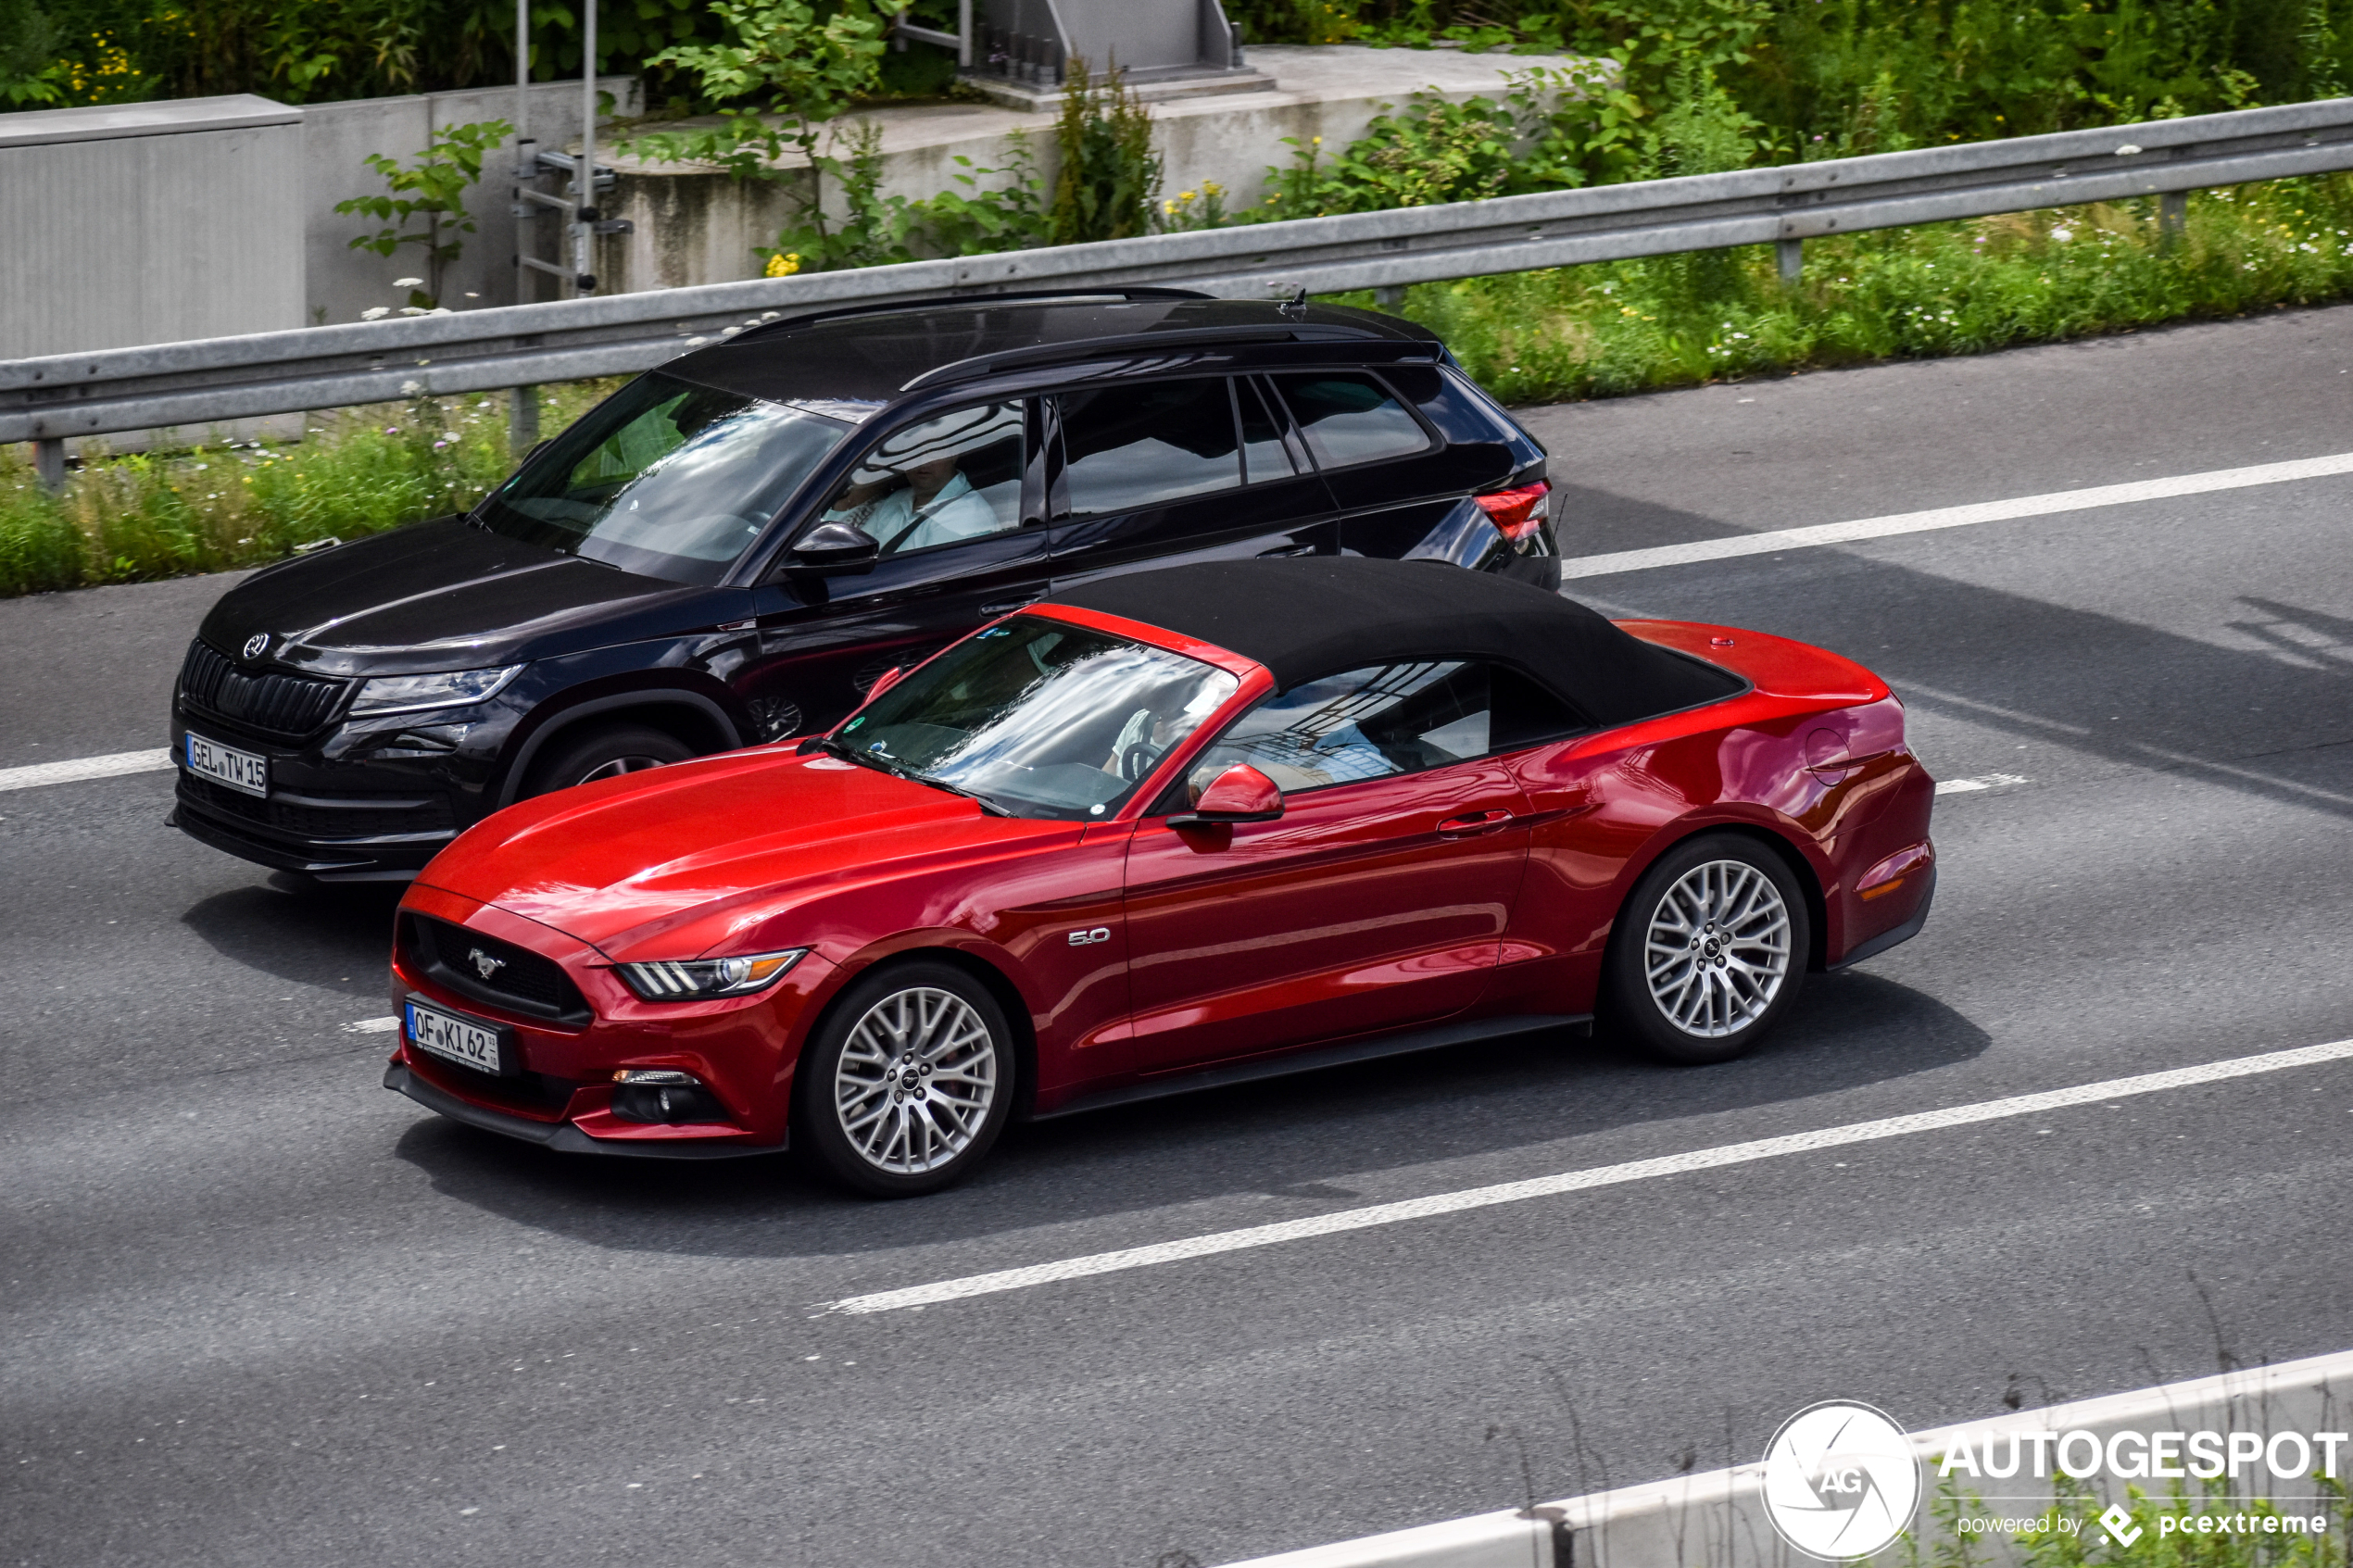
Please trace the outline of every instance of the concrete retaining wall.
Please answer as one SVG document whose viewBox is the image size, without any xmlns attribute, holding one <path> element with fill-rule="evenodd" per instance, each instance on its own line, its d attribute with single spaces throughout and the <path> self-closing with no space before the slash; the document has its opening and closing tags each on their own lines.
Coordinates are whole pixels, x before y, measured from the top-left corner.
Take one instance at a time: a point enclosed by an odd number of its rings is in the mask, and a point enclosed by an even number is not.
<svg viewBox="0 0 2353 1568">
<path fill-rule="evenodd" d="M 391 287 L 395 278 L 426 275 L 419 247 L 404 246 L 391 258 L 350 248 L 351 238 L 382 227 L 361 216 L 335 213 L 341 200 L 385 193 L 383 181 L 363 160 L 379 153 L 409 166 L 435 132 L 459 125 L 516 118 L 516 92 L 510 87 L 320 104 L 300 109 L 303 143 L 301 199 L 304 312 L 298 325 L 350 322 L 370 306 L 403 306 L 407 293 Z M 443 302 L 455 310 L 555 297 L 552 280 L 534 280 L 541 293 L 517 293 L 514 220 L 509 215 L 512 141 L 485 159 L 484 176 L 465 198 L 478 232 L 461 236 L 464 252 L 446 275 Z M 580 138 L 582 84 L 574 81 L 536 83 L 530 89 L 529 131 L 547 149 L 575 146 Z M 614 115 L 639 113 L 637 80 L 617 76 L 600 79 L 599 91 L 612 95 Z M 535 253 L 552 257 L 558 254 L 553 220 L 534 220 L 546 227 Z"/>
<path fill-rule="evenodd" d="M 1427 86 L 1454 102 L 1501 93 L 1506 73 L 1575 63 L 1556 56 L 1471 56 L 1451 51 L 1258 46 L 1249 50 L 1248 64 L 1274 79 L 1276 91 L 1164 99 L 1148 105 L 1165 168 L 1164 194 L 1172 197 L 1213 180 L 1226 190 L 1228 211 L 1261 201 L 1269 166 L 1289 166 L 1293 153 L 1285 137 L 1307 144 L 1319 135 L 1334 152 L 1361 136 L 1373 117 Z M 793 185 L 746 182 L 685 166 L 621 160 L 622 183 L 610 210 L 634 222 L 635 232 L 599 242 L 597 272 L 610 293 L 737 281 L 760 275 L 754 246 L 770 245 L 799 208 Z M 837 123 L 846 132 L 862 118 L 880 129 L 886 162 L 883 193 L 920 199 L 959 190 L 960 156 L 979 168 L 1005 168 L 1013 132 L 1026 132 L 1048 188 L 1054 175 L 1053 116 L 982 104 L 892 105 Z"/>
<path fill-rule="evenodd" d="M 154 104 L 49 110 L 0 116 L 0 359 L 287 329 L 302 324 L 301 196 L 305 150 L 300 112 L 259 97 L 235 95 Z"/>
</svg>

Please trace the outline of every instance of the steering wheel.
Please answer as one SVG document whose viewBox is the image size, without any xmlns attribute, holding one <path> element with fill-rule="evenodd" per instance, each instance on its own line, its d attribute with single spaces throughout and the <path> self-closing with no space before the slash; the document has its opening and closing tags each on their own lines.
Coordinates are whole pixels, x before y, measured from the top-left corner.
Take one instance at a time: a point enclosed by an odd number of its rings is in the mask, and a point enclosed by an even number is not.
<svg viewBox="0 0 2353 1568">
<path fill-rule="evenodd" d="M 1130 745 L 1123 751 L 1120 761 L 1120 777 L 1128 782 L 1137 782 L 1146 776 L 1158 758 L 1159 752 L 1145 744 Z"/>
</svg>

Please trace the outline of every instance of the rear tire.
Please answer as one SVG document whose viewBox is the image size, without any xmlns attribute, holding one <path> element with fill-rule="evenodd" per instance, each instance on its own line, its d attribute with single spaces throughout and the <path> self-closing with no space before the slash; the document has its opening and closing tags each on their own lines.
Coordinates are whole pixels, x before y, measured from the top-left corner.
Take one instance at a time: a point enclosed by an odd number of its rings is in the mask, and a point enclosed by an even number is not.
<svg viewBox="0 0 2353 1568">
<path fill-rule="evenodd" d="M 1648 870 L 1621 909 L 1605 962 L 1604 1003 L 1608 1020 L 1651 1054 L 1679 1064 L 1716 1064 L 1743 1055 L 1775 1027 L 1795 1003 L 1810 950 L 1809 913 L 1799 880 L 1778 854 L 1744 835 L 1720 833 L 1699 835 L 1673 847 Z"/>
<path fill-rule="evenodd" d="M 547 754 L 535 760 L 517 798 L 526 798 L 588 783 L 688 759 L 697 753 L 676 736 L 644 724 L 593 725 L 558 738 Z"/>
<path fill-rule="evenodd" d="M 1013 1099 L 1015 1061 L 1011 1025 L 990 991 L 963 969 L 937 960 L 918 960 L 887 966 L 852 984 L 835 1002 L 799 1064 L 796 1075 L 793 1148 L 817 1173 L 865 1195 L 895 1198 L 934 1192 L 963 1179 L 982 1161 L 1007 1122 Z"/>
</svg>

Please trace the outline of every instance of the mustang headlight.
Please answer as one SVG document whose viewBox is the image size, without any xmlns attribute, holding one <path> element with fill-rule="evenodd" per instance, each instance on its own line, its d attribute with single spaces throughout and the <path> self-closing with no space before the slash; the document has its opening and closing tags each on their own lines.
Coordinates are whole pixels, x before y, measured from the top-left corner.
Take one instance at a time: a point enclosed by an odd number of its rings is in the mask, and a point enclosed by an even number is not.
<svg viewBox="0 0 2353 1568">
<path fill-rule="evenodd" d="M 711 960 L 622 963 L 614 967 L 624 982 L 642 1000 L 695 1000 L 748 994 L 766 987 L 786 974 L 809 949 L 790 949 L 769 954 Z"/>
<path fill-rule="evenodd" d="M 502 690 L 524 668 L 521 664 L 492 669 L 368 679 L 362 684 L 349 711 L 354 718 L 466 706 L 485 700 Z"/>
</svg>

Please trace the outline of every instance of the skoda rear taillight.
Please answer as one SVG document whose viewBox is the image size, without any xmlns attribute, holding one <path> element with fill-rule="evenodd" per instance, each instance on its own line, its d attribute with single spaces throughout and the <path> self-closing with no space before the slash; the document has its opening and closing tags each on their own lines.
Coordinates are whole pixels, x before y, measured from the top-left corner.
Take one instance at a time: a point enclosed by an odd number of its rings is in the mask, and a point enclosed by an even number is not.
<svg viewBox="0 0 2353 1568">
<path fill-rule="evenodd" d="M 1503 534 L 1516 542 L 1534 537 L 1544 521 L 1549 485 L 1541 480 L 1525 486 L 1476 495 L 1472 497 Z"/>
</svg>

